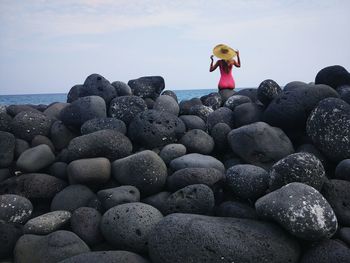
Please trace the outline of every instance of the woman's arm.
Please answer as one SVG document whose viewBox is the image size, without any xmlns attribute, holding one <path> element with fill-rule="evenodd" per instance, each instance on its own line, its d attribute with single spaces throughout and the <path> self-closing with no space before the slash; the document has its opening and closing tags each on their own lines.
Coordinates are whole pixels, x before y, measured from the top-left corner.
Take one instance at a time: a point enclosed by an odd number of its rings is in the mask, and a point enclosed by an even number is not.
<svg viewBox="0 0 350 263">
<path fill-rule="evenodd" d="M 238 49 L 236 52 L 237 56 L 237 63 L 234 59 L 233 62 L 234 60 L 233 65 L 235 65 L 236 67 L 240 67 L 241 65 L 239 53 Z"/>
<path fill-rule="evenodd" d="M 213 55 L 210 57 L 211 61 L 210 67 L 209 71 L 211 72 L 215 70 L 216 70 L 216 69 L 219 65 L 219 61 L 216 62 L 214 66 L 213 63 Z"/>
</svg>

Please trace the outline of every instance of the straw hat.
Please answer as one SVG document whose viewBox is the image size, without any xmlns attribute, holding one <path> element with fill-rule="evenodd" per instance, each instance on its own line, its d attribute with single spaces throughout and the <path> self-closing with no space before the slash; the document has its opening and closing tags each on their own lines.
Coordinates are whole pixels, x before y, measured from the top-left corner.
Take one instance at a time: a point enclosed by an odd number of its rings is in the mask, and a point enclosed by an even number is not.
<svg viewBox="0 0 350 263">
<path fill-rule="evenodd" d="M 220 45 L 215 46 L 213 50 L 213 54 L 217 57 L 221 59 L 228 60 L 232 59 L 236 54 L 235 50 L 234 50 L 228 46 L 223 44 L 218 44 Z"/>
</svg>

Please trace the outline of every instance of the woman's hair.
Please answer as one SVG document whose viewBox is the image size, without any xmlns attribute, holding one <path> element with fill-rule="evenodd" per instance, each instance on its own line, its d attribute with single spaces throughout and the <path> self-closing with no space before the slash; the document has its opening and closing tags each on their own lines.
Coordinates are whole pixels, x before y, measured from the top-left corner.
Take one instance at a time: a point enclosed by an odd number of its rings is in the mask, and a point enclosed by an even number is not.
<svg viewBox="0 0 350 263">
<path fill-rule="evenodd" d="M 229 73 L 230 71 L 230 64 L 229 66 L 228 61 L 229 61 L 231 60 L 226 60 L 222 59 L 222 63 L 221 63 L 223 68 L 226 73 Z"/>
</svg>

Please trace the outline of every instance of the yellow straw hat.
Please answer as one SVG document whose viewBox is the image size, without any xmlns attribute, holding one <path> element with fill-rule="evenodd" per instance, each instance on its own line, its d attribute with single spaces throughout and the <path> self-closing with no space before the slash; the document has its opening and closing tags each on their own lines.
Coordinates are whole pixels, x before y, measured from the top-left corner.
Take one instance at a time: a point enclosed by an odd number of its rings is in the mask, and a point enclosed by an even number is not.
<svg viewBox="0 0 350 263">
<path fill-rule="evenodd" d="M 236 54 L 235 50 L 234 50 L 228 46 L 223 44 L 218 44 L 220 45 L 215 46 L 213 50 L 213 54 L 217 57 L 221 59 L 228 60 L 232 59 Z"/>
</svg>

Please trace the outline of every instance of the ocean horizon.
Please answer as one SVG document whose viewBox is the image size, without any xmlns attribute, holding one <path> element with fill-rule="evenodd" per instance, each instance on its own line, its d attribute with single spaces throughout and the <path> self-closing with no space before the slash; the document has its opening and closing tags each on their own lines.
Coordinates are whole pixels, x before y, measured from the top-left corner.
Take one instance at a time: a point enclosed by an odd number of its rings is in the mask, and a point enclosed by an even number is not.
<svg viewBox="0 0 350 263">
<path fill-rule="evenodd" d="M 43 104 L 48 105 L 55 102 L 67 102 L 67 93 L 40 93 L 38 94 L 24 94 L 4 95 L 0 95 L 0 105 L 10 105 L 29 104 L 38 105 Z M 179 102 L 185 100 L 206 95 L 213 92 L 217 92 L 219 89 L 189 89 L 187 90 L 173 90 L 177 96 Z M 237 91 L 244 88 L 236 88 Z"/>
</svg>

